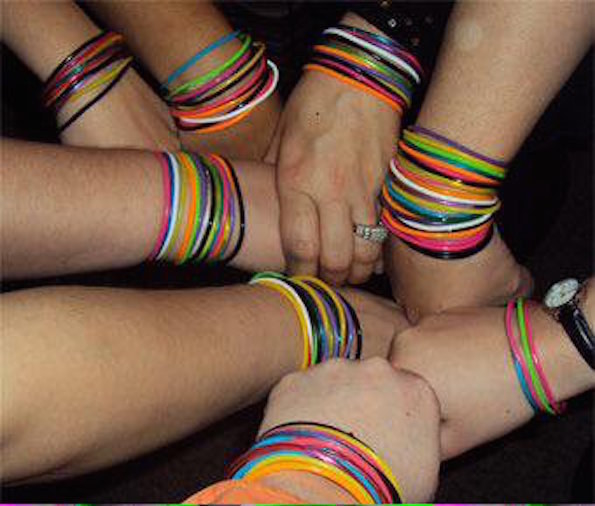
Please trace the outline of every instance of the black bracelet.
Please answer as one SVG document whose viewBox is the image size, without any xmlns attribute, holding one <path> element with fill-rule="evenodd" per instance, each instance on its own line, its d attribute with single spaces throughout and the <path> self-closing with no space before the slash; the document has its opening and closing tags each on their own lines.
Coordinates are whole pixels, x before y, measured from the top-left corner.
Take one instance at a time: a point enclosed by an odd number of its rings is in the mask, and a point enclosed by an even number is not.
<svg viewBox="0 0 595 506">
<path fill-rule="evenodd" d="M 124 76 L 131 67 L 131 62 L 129 62 L 122 70 L 118 75 L 110 84 L 88 103 L 82 108 L 70 117 L 63 125 L 58 128 L 59 132 L 61 133 L 65 130 L 81 116 L 104 97 Z"/>
</svg>

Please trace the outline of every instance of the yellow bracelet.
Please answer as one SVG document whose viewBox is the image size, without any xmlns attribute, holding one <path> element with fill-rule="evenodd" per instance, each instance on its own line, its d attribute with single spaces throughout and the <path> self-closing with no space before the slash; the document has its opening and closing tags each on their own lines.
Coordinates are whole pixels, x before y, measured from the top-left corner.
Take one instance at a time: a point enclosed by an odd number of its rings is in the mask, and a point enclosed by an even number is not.
<svg viewBox="0 0 595 506">
<path fill-rule="evenodd" d="M 311 325 L 307 311 L 302 301 L 293 289 L 284 284 L 284 282 L 275 278 L 270 278 L 258 279 L 258 278 L 250 282 L 251 285 L 263 285 L 278 292 L 283 295 L 285 299 L 289 301 L 292 306 L 296 311 L 302 333 L 304 343 L 303 350 L 303 359 L 301 367 L 302 370 L 307 369 L 308 365 L 312 365 L 313 360 L 312 353 L 308 350 L 312 350 L 313 336 Z M 310 360 L 307 359 L 310 355 Z"/>
<path fill-rule="evenodd" d="M 244 479 L 248 481 L 255 481 L 266 476 L 279 472 L 285 471 L 298 472 L 306 472 L 323 477 L 334 483 L 349 494 L 359 504 L 374 504 L 375 502 L 369 492 L 357 481 L 347 473 L 327 463 L 311 457 L 303 456 L 305 457 L 273 457 L 255 465 L 246 475 Z"/>
</svg>

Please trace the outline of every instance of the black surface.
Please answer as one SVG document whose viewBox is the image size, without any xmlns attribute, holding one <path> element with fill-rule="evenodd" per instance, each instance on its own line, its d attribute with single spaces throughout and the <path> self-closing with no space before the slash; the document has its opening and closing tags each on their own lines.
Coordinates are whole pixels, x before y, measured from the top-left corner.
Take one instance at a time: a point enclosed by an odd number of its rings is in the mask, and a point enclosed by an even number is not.
<svg viewBox="0 0 595 506">
<path fill-rule="evenodd" d="M 514 162 L 502 194 L 504 206 L 498 218 L 504 236 L 519 259 L 530 267 L 535 276 L 538 296 L 553 282 L 567 276 L 587 277 L 593 272 L 593 161 L 592 54 L 588 54 L 569 82 L 544 115 Z M 568 413 L 559 418 L 539 417 L 520 430 L 444 465 L 437 502 L 593 502 L 593 395 L 587 394 L 571 402 Z M 150 455 L 99 473 L 51 485 L 2 489 L 2 502 L 176 502 L 221 478 L 225 464 L 249 445 L 258 425 L 262 405 L 238 413 L 202 432 Z M 270 38 L 269 48 L 284 70 L 283 92 L 287 93 L 299 75 L 300 63 L 306 58 L 305 41 L 338 16 L 341 4 L 299 3 L 252 4 L 246 7 L 231 1 L 224 6 L 236 24 L 248 25 L 257 36 Z M 4 48 L 2 63 L 2 110 L 3 134 L 48 142 L 57 140 L 52 119 L 37 107 L 31 98 L 39 95 L 39 84 Z M 143 267 L 121 271 L 6 284 L 4 290 L 20 289 L 41 284 L 75 284 L 152 287 L 188 287 L 188 278 L 196 280 L 195 271 Z M 245 281 L 246 275 L 231 270 L 221 271 L 214 269 L 200 274 L 200 284 L 225 284 Z M 389 296 L 388 282 L 382 277 L 370 281 L 368 289 Z"/>
</svg>

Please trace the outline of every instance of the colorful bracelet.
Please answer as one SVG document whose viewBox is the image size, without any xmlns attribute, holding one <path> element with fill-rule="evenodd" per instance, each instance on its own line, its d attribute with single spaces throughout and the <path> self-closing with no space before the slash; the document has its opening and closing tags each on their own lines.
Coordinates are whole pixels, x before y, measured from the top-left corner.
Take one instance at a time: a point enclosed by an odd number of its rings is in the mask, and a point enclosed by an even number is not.
<svg viewBox="0 0 595 506">
<path fill-rule="evenodd" d="M 309 276 L 295 276 L 289 278 L 277 273 L 264 272 L 255 275 L 250 282 L 251 285 L 261 285 L 277 291 L 285 297 L 296 311 L 302 333 L 304 343 L 303 347 L 304 351 L 302 365 L 303 369 L 333 358 L 342 358 L 359 359 L 361 355 L 363 339 L 361 328 L 355 311 L 342 295 L 331 288 L 319 279 Z"/>
<path fill-rule="evenodd" d="M 390 38 L 345 25 L 324 29 L 321 40 L 313 49 L 313 54 L 309 63 L 304 66 L 305 70 L 317 71 L 333 77 L 345 83 L 377 98 L 402 115 L 411 106 L 414 89 L 422 82 L 423 70 L 417 59 L 403 47 Z"/>
<path fill-rule="evenodd" d="M 179 265 L 189 262 L 206 263 L 231 261 L 239 251 L 243 241 L 245 225 L 245 214 L 243 200 L 239 184 L 231 163 L 221 156 L 212 154 L 202 155 L 186 152 L 163 152 L 155 154 L 162 168 L 164 202 L 162 217 L 162 222 L 156 243 L 148 259 L 155 261 L 169 261 Z"/>
<path fill-rule="evenodd" d="M 290 471 L 305 472 L 326 478 L 344 490 L 359 504 L 401 503 L 400 487 L 388 465 L 368 446 L 352 434 L 328 425 L 309 422 L 294 422 L 277 426 L 262 434 L 251 448 L 231 465 L 227 473 L 228 479 L 253 481 L 280 471 Z"/>
<path fill-rule="evenodd" d="M 163 96 L 169 106 L 171 115 L 180 130 L 204 133 L 216 132 L 230 127 L 246 118 L 253 110 L 265 101 L 274 93 L 279 81 L 279 72 L 277 66 L 266 58 L 264 44 L 253 41 L 249 35 L 236 31 L 221 38 L 200 52 L 171 74 L 161 86 Z M 241 47 L 224 63 L 207 73 L 171 88 L 181 75 L 206 56 L 235 39 L 241 41 Z"/>
<path fill-rule="evenodd" d="M 52 73 L 45 83 L 42 98 L 45 107 L 52 107 L 56 115 L 65 108 L 74 109 L 73 113 L 58 126 L 61 133 L 108 93 L 126 73 L 132 62 L 132 57 L 126 48 L 122 36 L 114 32 L 102 32 L 85 43 L 68 56 Z"/>
<path fill-rule="evenodd" d="M 561 414 L 565 409 L 565 403 L 556 401 L 555 397 L 547 379 L 544 369 L 542 368 L 531 325 L 529 304 L 525 303 L 524 298 L 520 297 L 515 300 L 510 300 L 507 306 L 505 324 L 514 368 L 522 391 L 527 401 L 535 412 L 544 411 L 552 415 Z M 515 315 L 519 334 L 515 331 L 513 322 Z"/>
<path fill-rule="evenodd" d="M 390 170 L 385 179 L 380 198 L 382 206 L 381 221 L 391 233 L 405 242 L 410 247 L 434 258 L 449 259 L 467 257 L 481 250 L 491 239 L 493 231 L 493 214 L 501 207 L 496 191 L 507 173 L 504 162 L 494 160 L 422 127 L 414 126 L 404 131 L 402 139 L 398 143 L 397 155 L 390 161 Z"/>
</svg>

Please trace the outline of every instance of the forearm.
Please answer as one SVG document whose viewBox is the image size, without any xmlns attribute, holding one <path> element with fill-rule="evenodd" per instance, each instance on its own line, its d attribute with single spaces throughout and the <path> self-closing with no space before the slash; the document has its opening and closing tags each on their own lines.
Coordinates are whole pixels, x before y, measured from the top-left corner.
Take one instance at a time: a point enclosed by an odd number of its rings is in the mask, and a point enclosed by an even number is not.
<svg viewBox="0 0 595 506">
<path fill-rule="evenodd" d="M 270 289 L 241 287 L 159 292 L 88 288 L 49 288 L 14 293 L 3 296 L 3 387 L 2 432 L 3 480 L 12 481 L 23 478 L 48 479 L 89 471 L 139 454 L 181 437 L 261 398 L 278 379 L 299 367 L 302 352 L 299 325 L 292 308 Z M 36 416 L 41 406 L 46 416 Z"/>
<path fill-rule="evenodd" d="M 134 54 L 140 58 L 160 83 L 164 83 L 170 75 L 199 52 L 233 31 L 223 15 L 209 1 L 193 2 L 121 2 L 101 1 L 92 3 L 88 6 L 109 25 L 124 35 Z M 181 140 L 187 147 L 219 151 L 230 156 L 251 159 L 261 159 L 269 145 L 280 114 L 279 97 L 275 93 L 239 124 L 222 132 L 199 135 L 193 132 L 181 132 Z M 207 55 L 178 76 L 176 83 L 182 83 L 206 74 L 224 63 L 236 53 L 242 44 L 236 38 Z"/>
<path fill-rule="evenodd" d="M 94 24 L 74 2 L 66 1 L 41 2 L 24 1 L 20 2 L 9 2 L 3 5 L 3 37 L 4 41 L 42 81 L 46 80 L 57 65 L 79 46 L 92 37 L 100 33 L 100 29 Z"/>
<path fill-rule="evenodd" d="M 140 77 L 133 68 L 129 68 L 113 88 L 60 135 L 64 144 L 107 148 L 172 149 L 179 147 L 179 142 L 165 106 Z M 41 80 L 45 81 L 60 63 L 90 39 L 100 33 L 100 28 L 95 25 L 74 2 L 67 1 L 55 2 L 42 2 L 25 1 L 7 3 L 3 9 L 3 39 Z M 62 124 L 81 108 L 80 101 L 73 100 L 70 104 L 68 100 L 56 112 L 58 123 Z"/>
<path fill-rule="evenodd" d="M 588 2 L 564 2 L 546 1 L 536 4 L 532 2 L 463 2 L 458 3 L 453 10 L 434 74 L 418 118 L 417 123 L 440 133 L 490 157 L 507 160 L 512 158 L 544 110 L 559 90 L 588 48 L 592 40 L 591 7 Z"/>
<path fill-rule="evenodd" d="M 403 140 L 395 163 L 407 168 L 412 160 L 415 168 L 420 170 L 421 184 L 430 186 L 433 192 L 420 199 L 412 179 L 398 168 L 402 182 L 397 183 L 394 173 L 384 190 L 403 184 L 407 191 L 417 194 L 415 209 L 402 191 L 399 197 L 409 211 L 403 212 L 393 203 L 384 206 L 386 217 L 396 220 L 386 262 L 394 293 L 404 304 L 412 320 L 453 307 L 477 307 L 502 304 L 516 294 L 531 293 L 530 274 L 519 265 L 493 225 L 493 211 L 474 211 L 458 224 L 449 221 L 453 213 L 465 213 L 450 197 L 462 189 L 477 204 L 473 171 L 488 157 L 504 167 L 511 160 L 546 107 L 558 91 L 588 47 L 591 40 L 591 6 L 585 2 L 545 2 L 460 2 L 453 10 L 435 70 L 416 124 L 448 139 L 436 144 L 442 154 L 429 155 L 425 148 L 413 148 L 407 140 Z M 489 193 L 496 209 L 499 205 L 497 190 L 505 175 L 505 170 L 497 169 L 503 172 L 489 182 Z M 432 166 L 447 178 L 443 187 L 432 181 Z M 477 154 L 461 163 L 462 151 L 451 143 L 465 146 Z M 476 212 L 485 212 L 484 229 L 472 224 Z M 444 162 L 444 149 L 459 158 L 458 162 Z M 447 260 L 437 259 L 445 252 L 454 256 Z M 433 199 L 447 204 L 439 211 Z M 469 225 L 462 233 L 456 226 Z"/>
<path fill-rule="evenodd" d="M 170 74 L 185 63 L 201 49 L 205 48 L 220 38 L 233 31 L 223 16 L 209 1 L 193 2 L 178 1 L 166 2 L 123 2 L 99 1 L 89 5 L 111 28 L 125 35 L 127 43 L 133 51 L 146 65 L 159 82 L 165 81 Z M 232 41 L 199 61 L 188 73 L 182 74 L 182 80 L 190 78 L 210 70 L 232 56 L 240 47 L 239 39 Z"/>
<path fill-rule="evenodd" d="M 443 447 L 450 450 L 444 457 L 455 456 L 481 444 L 506 434 L 525 424 L 533 417 L 534 413 L 522 392 L 512 361 L 506 337 L 503 333 L 498 353 L 498 361 L 503 362 L 502 357 L 507 361 L 506 372 L 502 363 L 502 376 L 494 377 L 488 372 L 488 362 L 496 362 L 496 355 L 485 353 L 486 361 L 482 368 L 472 368 L 475 372 L 475 379 L 477 392 L 472 398 L 477 400 L 478 404 L 473 404 L 473 409 L 463 408 L 464 400 L 454 400 L 452 391 L 447 394 L 457 412 L 457 416 L 446 422 L 442 437 Z M 558 324 L 540 307 L 532 311 L 532 323 L 541 363 L 555 399 L 559 402 L 567 400 L 595 387 L 595 375 L 579 355 L 562 327 Z"/>
<path fill-rule="evenodd" d="M 442 458 L 448 459 L 501 436 L 527 423 L 535 415 L 521 388 L 515 369 L 505 329 L 504 310 L 496 307 L 473 310 L 459 310 L 422 320 L 421 324 L 398 337 L 393 344 L 393 364 L 420 374 L 432 385 L 440 401 L 443 422 L 441 432 Z M 534 306 L 530 312 L 534 339 L 539 359 L 556 402 L 560 402 L 593 388 L 595 384 L 595 376 L 576 350 L 562 327 L 540 307 Z M 595 313 L 591 305 L 589 319 Z"/>
<path fill-rule="evenodd" d="M 80 149 L 4 140 L 2 167 L 2 228 L 4 276 L 9 278 L 37 276 L 130 266 L 143 262 L 149 255 L 158 237 L 164 198 L 161 169 L 153 153 L 138 151 Z M 272 171 L 265 165 L 254 163 L 243 163 L 236 170 L 243 193 L 246 210 L 246 234 L 244 244 L 233 264 L 239 268 L 282 270 L 284 266 L 278 229 L 278 207 Z"/>
</svg>

